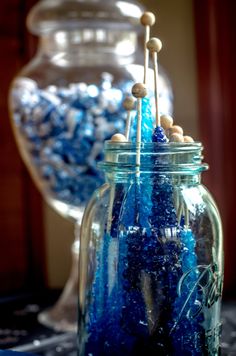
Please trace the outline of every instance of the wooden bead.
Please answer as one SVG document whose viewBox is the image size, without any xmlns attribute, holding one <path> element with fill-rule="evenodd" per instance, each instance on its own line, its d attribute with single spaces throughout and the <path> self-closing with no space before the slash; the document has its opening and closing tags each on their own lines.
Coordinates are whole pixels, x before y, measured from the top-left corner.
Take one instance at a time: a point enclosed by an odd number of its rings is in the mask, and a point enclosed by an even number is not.
<svg viewBox="0 0 236 356">
<path fill-rule="evenodd" d="M 170 129 L 171 133 L 174 134 L 172 133 L 177 133 L 183 135 L 183 130 L 181 126 L 177 125 L 173 125 Z"/>
<path fill-rule="evenodd" d="M 123 102 L 123 107 L 128 111 L 130 111 L 134 109 L 134 105 L 135 101 L 133 97 L 129 96 L 127 96 Z"/>
<path fill-rule="evenodd" d="M 170 129 L 173 125 L 173 118 L 169 115 L 162 115 L 160 119 L 161 121 L 161 126 L 162 126 L 164 130 L 166 130 Z"/>
<path fill-rule="evenodd" d="M 167 135 L 170 137 L 172 134 L 177 133 L 181 135 L 183 135 L 183 131 L 182 127 L 181 127 L 177 125 L 173 125 L 172 127 L 167 130 Z"/>
<path fill-rule="evenodd" d="M 178 133 L 173 133 L 170 137 L 170 142 L 184 142 L 184 138 L 183 135 L 182 135 Z"/>
<path fill-rule="evenodd" d="M 146 86 L 142 83 L 136 83 L 132 88 L 132 93 L 134 97 L 139 98 L 144 98 L 147 94 L 147 90 Z"/>
<path fill-rule="evenodd" d="M 193 138 L 189 136 L 184 136 L 184 142 L 189 143 L 190 143 L 194 142 Z"/>
<path fill-rule="evenodd" d="M 151 38 L 147 43 L 146 45 L 149 51 L 151 52 L 155 52 L 159 53 L 162 48 L 162 43 L 160 39 L 156 38 Z"/>
<path fill-rule="evenodd" d="M 116 142 L 127 142 L 127 140 L 125 136 L 122 134 L 118 133 L 116 134 L 115 134 L 112 136 L 111 141 Z"/>
<path fill-rule="evenodd" d="M 151 12 L 146 12 L 141 16 L 140 21 L 143 26 L 153 26 L 155 24 L 156 20 L 155 15 Z"/>
</svg>

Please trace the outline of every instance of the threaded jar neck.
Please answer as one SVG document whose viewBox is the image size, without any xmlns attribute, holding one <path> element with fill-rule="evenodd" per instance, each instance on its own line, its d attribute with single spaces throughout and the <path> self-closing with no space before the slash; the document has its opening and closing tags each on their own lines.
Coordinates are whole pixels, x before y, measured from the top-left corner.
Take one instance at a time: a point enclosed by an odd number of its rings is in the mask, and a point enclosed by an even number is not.
<svg viewBox="0 0 236 356">
<path fill-rule="evenodd" d="M 203 157 L 202 156 L 203 147 L 201 143 L 197 142 L 193 143 L 169 143 L 165 144 L 153 143 L 140 143 L 140 164 L 139 168 L 140 174 L 145 173 L 167 174 L 174 175 L 198 175 L 202 172 L 208 169 L 208 165 L 202 162 Z M 134 174 L 137 170 L 136 158 L 137 156 L 137 147 L 136 143 L 115 143 L 111 141 L 105 141 L 105 157 L 104 161 L 98 165 L 108 174 L 112 173 L 123 174 Z"/>
</svg>

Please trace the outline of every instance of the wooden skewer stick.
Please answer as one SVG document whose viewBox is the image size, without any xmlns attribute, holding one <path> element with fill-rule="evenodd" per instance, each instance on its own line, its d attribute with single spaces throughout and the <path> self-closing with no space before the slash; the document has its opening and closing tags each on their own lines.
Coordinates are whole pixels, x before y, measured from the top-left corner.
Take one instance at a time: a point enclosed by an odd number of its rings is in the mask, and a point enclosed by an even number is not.
<svg viewBox="0 0 236 356">
<path fill-rule="evenodd" d="M 156 21 L 155 15 L 151 12 L 146 12 L 141 16 L 140 21 L 143 26 L 145 26 L 145 30 L 144 49 L 144 79 L 143 83 L 146 84 L 147 82 L 147 78 L 149 63 L 149 54 L 146 45 L 150 38 L 150 27 L 154 25 Z"/>
<path fill-rule="evenodd" d="M 110 196 L 108 209 L 107 228 L 107 233 L 110 234 L 112 225 L 113 214 L 112 216 L 113 211 L 113 207 L 115 196 L 115 187 L 116 186 L 112 185 L 110 187 Z M 127 141 L 126 137 L 123 134 L 117 133 L 111 137 L 111 141 L 114 143 L 123 143 L 127 142 Z"/>
<path fill-rule="evenodd" d="M 159 99 L 159 89 L 158 66 L 158 62 L 157 53 L 161 50 L 162 46 L 162 42 L 157 38 L 152 38 L 148 41 L 147 46 L 147 47 L 151 54 L 153 60 L 154 66 L 154 74 L 155 94 L 156 114 L 156 126 L 160 126 L 161 124 L 160 118 Z"/>
<path fill-rule="evenodd" d="M 189 217 L 189 210 L 187 205 L 185 202 L 185 225 L 188 230 L 189 228 L 189 222 L 190 218 Z"/>
<path fill-rule="evenodd" d="M 112 225 L 112 221 L 113 217 L 112 215 L 113 211 L 113 207 L 115 196 L 115 185 L 111 185 L 110 188 L 109 206 L 108 210 L 107 227 L 107 233 L 110 234 Z"/>
<path fill-rule="evenodd" d="M 131 96 L 127 96 L 129 97 L 126 97 L 123 103 L 123 107 L 127 110 L 127 115 L 125 131 L 125 136 L 127 141 L 129 141 L 130 132 L 131 122 L 131 112 L 134 108 L 134 100 Z"/>
<path fill-rule="evenodd" d="M 183 202 L 181 198 L 180 198 L 179 202 L 179 206 L 177 212 L 177 217 L 178 225 L 180 225 L 183 212 Z"/>
<path fill-rule="evenodd" d="M 141 140 L 141 134 L 142 114 L 142 98 L 144 98 L 147 94 L 147 89 L 145 85 L 145 84 L 140 83 L 136 83 L 132 88 L 132 93 L 135 98 L 137 98 L 137 111 L 138 115 L 137 122 L 136 144 L 136 167 L 137 167 L 136 171 L 136 175 L 139 176 L 140 174 L 140 160 Z"/>
</svg>

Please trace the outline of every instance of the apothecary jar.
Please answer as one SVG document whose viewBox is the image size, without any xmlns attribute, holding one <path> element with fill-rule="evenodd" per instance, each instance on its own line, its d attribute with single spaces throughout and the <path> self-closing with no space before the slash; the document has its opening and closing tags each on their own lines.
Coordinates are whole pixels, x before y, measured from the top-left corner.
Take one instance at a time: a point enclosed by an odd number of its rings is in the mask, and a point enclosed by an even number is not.
<svg viewBox="0 0 236 356">
<path fill-rule="evenodd" d="M 37 54 L 13 82 L 10 99 L 14 131 L 21 154 L 36 183 L 49 203 L 62 214 L 78 219 L 78 210 L 84 206 L 94 189 L 103 182 L 104 177 L 97 169 L 96 164 L 102 157 L 103 141 L 116 132 L 123 129 L 126 115 L 122 106 L 122 100 L 129 91 L 134 77 L 143 77 L 143 67 L 134 64 L 136 57 L 138 32 L 140 32 L 139 20 L 143 9 L 134 1 L 126 1 L 106 0 L 100 1 L 86 0 L 45 0 L 38 3 L 30 12 L 27 23 L 30 31 L 40 37 Z M 171 90 L 166 81 L 162 91 L 162 105 L 171 105 Z"/>
<path fill-rule="evenodd" d="M 73 218 L 78 218 L 78 207 L 83 207 L 93 190 L 104 180 L 96 168 L 96 163 L 101 157 L 103 140 L 123 127 L 124 118 L 122 112 L 117 119 L 117 112 L 121 112 L 123 94 L 133 77 L 124 65 L 133 64 L 137 38 L 136 27 L 141 10 L 137 4 L 132 2 L 133 12 L 125 13 L 117 5 L 117 1 L 110 1 L 46 0 L 38 3 L 30 12 L 27 23 L 30 31 L 40 37 L 37 54 L 13 82 L 10 99 L 14 131 L 22 156 L 36 183 L 49 203 L 58 211 Z"/>
<path fill-rule="evenodd" d="M 207 169 L 207 165 L 202 163 L 202 145 L 198 143 L 172 143 L 168 144 L 148 143 L 141 144 L 141 162 L 139 172 L 136 163 L 136 143 L 116 143 L 108 141 L 105 146 L 105 160 L 100 166 L 105 172 L 107 182 L 93 194 L 82 221 L 80 256 L 79 311 L 79 354 L 96 356 L 119 355 L 168 355 L 185 356 L 219 355 L 220 313 L 223 273 L 223 256 L 221 220 L 215 203 L 210 193 L 201 183 L 201 173 Z"/>
</svg>

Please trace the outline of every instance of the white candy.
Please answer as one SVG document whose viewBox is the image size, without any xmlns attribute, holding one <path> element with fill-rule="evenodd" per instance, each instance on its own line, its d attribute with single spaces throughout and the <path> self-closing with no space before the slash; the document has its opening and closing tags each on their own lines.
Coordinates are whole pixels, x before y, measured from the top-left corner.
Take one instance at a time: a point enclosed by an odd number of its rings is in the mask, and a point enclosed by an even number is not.
<svg viewBox="0 0 236 356">
<path fill-rule="evenodd" d="M 46 90 L 47 91 L 55 95 L 56 95 L 58 91 L 58 87 L 54 85 L 51 85 L 47 87 Z"/>
<path fill-rule="evenodd" d="M 13 87 L 18 88 L 16 89 L 23 88 L 25 90 L 27 90 L 32 91 L 37 90 L 38 86 L 36 82 L 37 81 L 32 80 L 32 79 L 24 77 L 20 77 L 15 80 L 13 84 Z"/>
<path fill-rule="evenodd" d="M 49 92 L 44 91 L 44 92 L 42 91 L 40 95 L 42 96 L 40 97 L 48 101 L 55 106 L 59 106 L 61 103 L 61 99 L 55 95 Z"/>
<path fill-rule="evenodd" d="M 99 90 L 97 86 L 95 85 L 89 85 L 87 88 L 87 92 L 90 97 L 94 98 L 98 96 L 99 94 Z"/>
<path fill-rule="evenodd" d="M 68 129 L 69 136 L 73 137 L 72 136 L 74 133 L 76 127 L 78 123 L 77 115 L 78 117 L 80 113 L 81 112 L 77 109 L 71 108 L 68 112 L 65 118 L 65 121 L 67 125 Z"/>
</svg>

